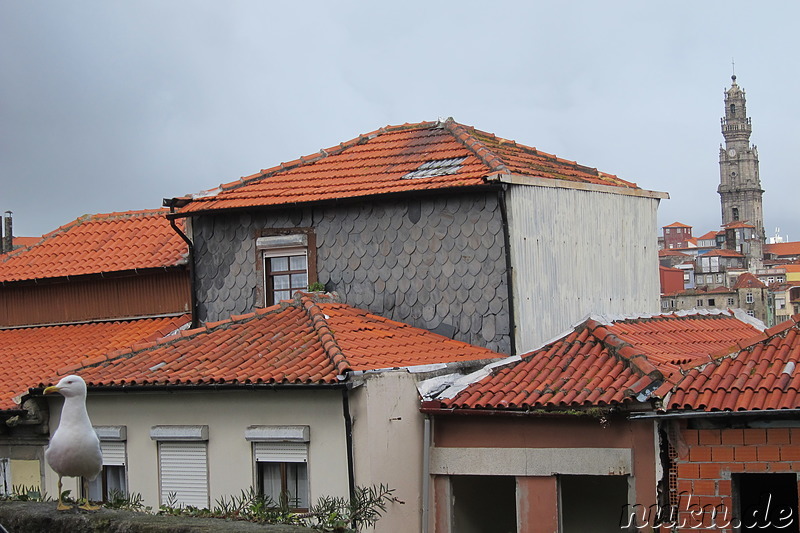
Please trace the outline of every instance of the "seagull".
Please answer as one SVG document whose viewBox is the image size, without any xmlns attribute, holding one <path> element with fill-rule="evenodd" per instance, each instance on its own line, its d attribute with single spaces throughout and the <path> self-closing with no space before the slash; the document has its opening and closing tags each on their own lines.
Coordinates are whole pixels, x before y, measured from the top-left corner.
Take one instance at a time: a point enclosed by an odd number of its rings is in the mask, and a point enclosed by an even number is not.
<svg viewBox="0 0 800 533">
<path fill-rule="evenodd" d="M 76 375 L 69 375 L 61 379 L 56 385 L 45 388 L 44 394 L 59 393 L 65 398 L 58 427 L 52 436 L 45 454 L 46 461 L 59 476 L 58 483 L 58 510 L 67 510 L 72 508 L 62 502 L 62 477 L 83 477 L 83 487 L 87 500 L 80 508 L 92 511 L 100 507 L 91 505 L 88 500 L 88 482 L 96 478 L 102 468 L 102 456 L 99 439 L 91 424 L 86 408 L 86 399 L 87 389 L 84 380 Z"/>
</svg>

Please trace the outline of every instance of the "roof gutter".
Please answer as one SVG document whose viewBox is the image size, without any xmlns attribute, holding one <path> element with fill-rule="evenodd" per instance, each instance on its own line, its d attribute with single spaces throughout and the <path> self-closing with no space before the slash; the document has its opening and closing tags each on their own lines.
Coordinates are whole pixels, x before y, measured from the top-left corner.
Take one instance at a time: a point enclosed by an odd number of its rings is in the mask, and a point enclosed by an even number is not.
<svg viewBox="0 0 800 533">
<path fill-rule="evenodd" d="M 175 208 L 179 205 L 179 200 L 175 198 L 170 199 L 166 198 L 163 201 L 163 205 L 170 208 L 170 216 L 167 217 L 173 230 L 185 241 L 188 247 L 188 255 L 187 259 L 189 271 L 190 281 L 191 321 L 191 329 L 196 329 L 199 325 L 198 314 L 197 310 L 196 271 L 194 257 L 194 248 L 192 240 L 178 227 L 175 221 Z"/>
<path fill-rule="evenodd" d="M 759 410 L 737 411 L 697 411 L 683 412 L 661 413 L 631 413 L 630 419 L 685 419 L 708 418 L 728 418 L 751 417 L 777 417 L 790 415 L 795 416 L 800 415 L 800 409 L 795 408 L 793 409 L 781 409 Z"/>
<path fill-rule="evenodd" d="M 441 408 L 424 407 L 419 408 L 421 413 L 428 415 L 438 416 L 445 415 L 468 416 L 532 417 L 541 418 L 599 418 L 594 414 L 586 413 L 579 411 L 538 411 L 534 410 L 522 411 L 513 410 L 481 409 Z M 606 408 L 601 408 L 603 414 L 614 414 L 619 412 L 619 408 L 610 406 Z"/>
<path fill-rule="evenodd" d="M 224 390 L 249 390 L 253 391 L 282 390 L 338 390 L 350 388 L 352 384 L 346 383 L 335 383 L 331 384 L 319 383 L 304 384 L 284 383 L 221 383 L 217 384 L 197 384 L 135 385 L 125 385 L 87 386 L 88 392 L 107 393 L 168 392 L 214 391 Z M 28 390 L 28 396 L 43 396 L 44 387 L 35 387 Z"/>
</svg>

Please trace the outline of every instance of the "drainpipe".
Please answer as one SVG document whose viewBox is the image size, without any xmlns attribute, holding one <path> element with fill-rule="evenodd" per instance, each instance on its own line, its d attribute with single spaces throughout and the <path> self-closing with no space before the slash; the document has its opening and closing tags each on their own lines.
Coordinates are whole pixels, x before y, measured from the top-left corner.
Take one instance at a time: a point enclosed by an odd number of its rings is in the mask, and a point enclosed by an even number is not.
<svg viewBox="0 0 800 533">
<path fill-rule="evenodd" d="M 345 425 L 346 446 L 348 470 L 348 484 L 350 497 L 352 500 L 355 496 L 354 456 L 353 451 L 352 420 L 350 411 L 349 396 L 349 388 L 342 388 L 342 406 Z"/>
<path fill-rule="evenodd" d="M 430 487 L 430 466 L 431 422 L 430 417 L 426 415 L 424 419 L 423 442 L 422 499 L 422 516 L 421 533 L 428 533 L 429 511 Z"/>
<path fill-rule="evenodd" d="M 198 327 L 199 323 L 197 309 L 196 282 L 196 275 L 194 261 L 194 250 L 193 243 L 188 237 L 177 225 L 174 218 L 170 216 L 169 221 L 172 228 L 186 243 L 188 247 L 188 263 L 190 279 L 190 294 L 191 316 L 191 328 L 194 329 Z M 163 205 L 170 208 L 170 215 L 175 214 L 175 203 L 176 199 L 170 199 L 164 198 Z"/>
<path fill-rule="evenodd" d="M 510 347 L 510 355 L 516 355 L 516 331 L 513 281 L 512 270 L 510 237 L 506 199 L 506 190 L 508 185 L 504 183 L 498 191 L 498 197 L 501 214 L 504 240 L 507 284 L 508 292 Z"/>
</svg>

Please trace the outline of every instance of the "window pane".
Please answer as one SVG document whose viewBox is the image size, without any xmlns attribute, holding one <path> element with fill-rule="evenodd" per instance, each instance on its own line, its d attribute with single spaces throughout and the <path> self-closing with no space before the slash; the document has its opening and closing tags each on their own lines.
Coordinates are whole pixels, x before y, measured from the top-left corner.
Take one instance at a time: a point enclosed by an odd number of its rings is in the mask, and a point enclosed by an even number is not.
<svg viewBox="0 0 800 533">
<path fill-rule="evenodd" d="M 289 496 L 289 506 L 299 508 L 308 508 L 308 492 L 307 463 L 287 463 L 287 489 Z"/>
<path fill-rule="evenodd" d="M 88 495 L 85 495 L 89 500 L 94 501 L 103 501 L 102 486 L 102 479 L 105 472 L 101 472 L 96 478 L 88 483 Z"/>
<path fill-rule="evenodd" d="M 301 255 L 299 256 L 292 256 L 289 258 L 290 264 L 290 270 L 307 270 L 307 259 L 305 255 Z"/>
<path fill-rule="evenodd" d="M 294 289 L 300 289 L 305 290 L 308 285 L 307 273 L 303 273 L 301 274 L 291 274 L 291 287 Z"/>
<path fill-rule="evenodd" d="M 270 270 L 273 272 L 283 272 L 289 270 L 289 257 L 274 257 L 270 259 Z"/>
<path fill-rule="evenodd" d="M 274 300 L 273 304 L 278 303 L 282 300 L 287 300 L 291 298 L 291 292 L 289 291 L 276 291 L 274 294 Z"/>
<path fill-rule="evenodd" d="M 280 463 L 265 463 L 259 462 L 258 465 L 261 478 L 261 491 L 264 496 L 272 499 L 275 504 L 280 503 L 281 483 Z"/>
<path fill-rule="evenodd" d="M 106 496 L 109 500 L 113 490 L 116 491 L 123 496 L 127 496 L 127 493 L 125 477 L 125 466 L 106 466 L 107 482 L 107 486 L 108 492 Z"/>
<path fill-rule="evenodd" d="M 273 288 L 277 291 L 283 289 L 290 289 L 290 275 L 281 275 L 279 276 L 273 276 Z"/>
</svg>

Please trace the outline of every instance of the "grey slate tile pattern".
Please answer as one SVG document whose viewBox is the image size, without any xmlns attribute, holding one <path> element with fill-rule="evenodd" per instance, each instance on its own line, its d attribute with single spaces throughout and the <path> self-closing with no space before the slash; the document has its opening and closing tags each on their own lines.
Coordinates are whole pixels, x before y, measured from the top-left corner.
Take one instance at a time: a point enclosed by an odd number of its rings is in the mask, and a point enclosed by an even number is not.
<svg viewBox="0 0 800 533">
<path fill-rule="evenodd" d="M 318 277 L 328 291 L 337 291 L 344 302 L 399 321 L 452 336 L 457 339 L 506 353 L 510 351 L 509 305 L 501 214 L 496 195 L 482 193 L 409 200 L 197 217 L 193 224 L 200 320 L 216 321 L 251 311 L 254 307 L 257 282 L 255 232 L 265 228 L 313 227 L 316 232 Z"/>
</svg>

